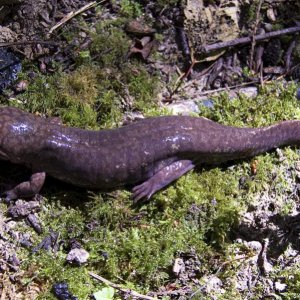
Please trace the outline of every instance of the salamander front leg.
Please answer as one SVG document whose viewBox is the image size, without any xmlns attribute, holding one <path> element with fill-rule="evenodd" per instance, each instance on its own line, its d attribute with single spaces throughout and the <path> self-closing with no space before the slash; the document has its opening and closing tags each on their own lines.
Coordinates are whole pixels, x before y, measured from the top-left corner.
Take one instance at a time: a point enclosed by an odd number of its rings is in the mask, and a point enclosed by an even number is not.
<svg viewBox="0 0 300 300">
<path fill-rule="evenodd" d="M 145 198 L 149 200 L 154 193 L 163 188 L 169 184 L 173 181 L 177 179 L 187 172 L 194 168 L 195 165 L 189 160 L 181 160 L 173 163 L 163 168 L 146 181 L 141 184 L 134 187 L 133 192 L 132 198 L 136 204 L 140 199 Z"/>
<path fill-rule="evenodd" d="M 14 200 L 20 197 L 29 197 L 33 196 L 38 193 L 41 189 L 44 183 L 46 175 L 44 171 L 39 173 L 35 173 L 31 176 L 29 181 L 22 182 L 12 189 L 4 192 L 3 194 L 6 198 L 7 203 L 8 202 L 12 200 Z"/>
</svg>

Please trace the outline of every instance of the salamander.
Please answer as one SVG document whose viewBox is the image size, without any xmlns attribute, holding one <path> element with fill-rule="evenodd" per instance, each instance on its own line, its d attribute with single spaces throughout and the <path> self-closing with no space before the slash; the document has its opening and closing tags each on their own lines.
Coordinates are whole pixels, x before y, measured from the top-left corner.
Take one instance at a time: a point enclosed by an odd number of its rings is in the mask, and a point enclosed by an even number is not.
<svg viewBox="0 0 300 300">
<path fill-rule="evenodd" d="M 116 189 L 123 186 L 133 186 L 133 198 L 135 202 L 143 198 L 149 199 L 152 195 L 198 165 L 204 164 L 213 165 L 232 160 L 241 159 L 254 156 L 280 146 L 300 144 L 300 121 L 283 121 L 272 126 L 257 128 L 241 128 L 222 125 L 202 117 L 176 116 L 164 116 L 143 119 L 128 125 L 115 129 L 93 131 L 65 126 L 50 119 L 28 113 L 13 107 L 1 107 L 0 112 L 0 159 L 27 166 L 32 169 L 33 174 L 29 180 L 21 183 L 5 193 L 8 200 L 34 195 L 40 191 L 44 183 L 46 174 L 63 181 L 79 186 L 91 189 L 107 190 Z"/>
</svg>

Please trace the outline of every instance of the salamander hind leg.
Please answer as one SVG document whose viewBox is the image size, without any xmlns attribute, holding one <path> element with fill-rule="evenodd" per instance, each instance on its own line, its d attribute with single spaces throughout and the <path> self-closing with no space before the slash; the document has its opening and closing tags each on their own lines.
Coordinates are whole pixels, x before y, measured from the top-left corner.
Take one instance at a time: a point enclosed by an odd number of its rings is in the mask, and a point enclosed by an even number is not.
<svg viewBox="0 0 300 300">
<path fill-rule="evenodd" d="M 14 200 L 20 197 L 29 197 L 33 196 L 38 193 L 41 189 L 44 183 L 46 175 L 43 171 L 39 173 L 35 173 L 31 176 L 29 181 L 22 182 L 12 189 L 4 192 L 1 196 L 5 196 L 5 200 L 8 202 L 12 200 Z"/>
<path fill-rule="evenodd" d="M 135 203 L 144 198 L 149 200 L 154 193 L 163 188 L 172 182 L 180 177 L 187 172 L 194 168 L 194 164 L 189 160 L 181 160 L 173 163 L 163 168 L 146 181 L 141 184 L 134 187 L 132 191 L 133 193 L 132 197 L 134 202 Z"/>
</svg>

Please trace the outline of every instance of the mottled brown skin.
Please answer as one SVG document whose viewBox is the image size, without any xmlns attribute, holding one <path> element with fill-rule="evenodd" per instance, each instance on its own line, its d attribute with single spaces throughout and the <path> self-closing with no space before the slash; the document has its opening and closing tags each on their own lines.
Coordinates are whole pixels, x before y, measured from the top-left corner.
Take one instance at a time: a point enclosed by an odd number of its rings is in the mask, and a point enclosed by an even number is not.
<svg viewBox="0 0 300 300">
<path fill-rule="evenodd" d="M 8 199 L 33 195 L 39 192 L 44 182 L 46 174 L 75 185 L 89 188 L 105 190 L 117 188 L 126 185 L 136 185 L 133 189 L 133 197 L 135 201 L 149 197 L 196 166 L 200 164 L 216 164 L 235 159 L 250 157 L 283 145 L 298 145 L 300 141 L 300 121 L 285 121 L 269 127 L 259 128 L 240 128 L 224 126 L 204 118 L 181 116 L 170 116 L 146 119 L 117 129 L 110 130 L 92 131 L 66 127 L 51 119 L 47 119 L 10 107 L 0 108 L 0 158 L 14 163 L 23 164 L 31 168 L 34 172 L 30 180 L 22 183 L 6 193 Z"/>
</svg>

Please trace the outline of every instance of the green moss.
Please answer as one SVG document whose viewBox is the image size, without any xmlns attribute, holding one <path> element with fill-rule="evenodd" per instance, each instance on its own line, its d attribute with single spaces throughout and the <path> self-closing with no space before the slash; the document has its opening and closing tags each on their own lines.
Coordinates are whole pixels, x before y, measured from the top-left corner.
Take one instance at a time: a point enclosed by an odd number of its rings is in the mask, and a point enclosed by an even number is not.
<svg viewBox="0 0 300 300">
<path fill-rule="evenodd" d="M 10 102 L 11 104 L 34 113 L 39 113 L 48 116 L 59 116 L 65 124 L 78 127 L 96 129 L 100 127 L 116 127 L 121 120 L 122 114 L 126 111 L 136 110 L 145 111 L 155 106 L 156 100 L 156 91 L 158 86 L 159 80 L 158 76 L 150 76 L 144 68 L 137 63 L 126 63 L 122 71 L 104 69 L 97 65 L 84 65 L 80 67 L 75 71 L 69 74 L 60 72 L 53 76 L 49 77 L 42 75 L 38 75 L 26 92 Z"/>
<path fill-rule="evenodd" d="M 286 300 L 290 300 L 299 298 L 300 278 L 299 263 L 297 263 L 292 266 L 290 266 L 279 272 L 275 275 L 273 280 L 287 285 L 287 287 L 284 292 L 279 293 L 279 297 L 282 299 Z"/>
<path fill-rule="evenodd" d="M 119 19 L 115 21 L 108 21 L 97 24 L 96 33 L 92 35 L 93 42 L 87 60 L 77 60 L 77 67 L 72 73 L 64 73 L 58 67 L 54 76 L 46 76 L 38 73 L 37 77 L 31 82 L 27 91 L 11 101 L 9 105 L 15 105 L 31 112 L 51 116 L 60 116 L 63 122 L 68 125 L 91 129 L 115 127 L 120 123 L 124 112 L 134 110 L 147 111 L 156 106 L 156 94 L 159 83 L 159 76 L 154 74 L 150 75 L 144 65 L 136 61 L 129 61 L 126 57 L 131 41 L 124 33 L 123 26 L 125 20 Z"/>
<path fill-rule="evenodd" d="M 223 94 L 214 100 L 214 107 L 211 109 L 200 106 L 201 111 L 201 115 L 223 124 L 228 125 L 244 127 L 257 127 L 270 125 L 278 121 L 292 119 L 300 119 L 300 106 L 298 101 L 295 96 L 295 86 L 280 82 L 266 85 L 255 99 L 249 99 L 242 94 L 237 98 L 230 100 L 227 94 Z"/>
<path fill-rule="evenodd" d="M 138 17 L 142 15 L 142 8 L 141 4 L 137 1 L 131 0 L 121 0 L 120 3 L 121 11 L 120 11 L 122 15 L 128 18 L 134 18 Z"/>
<path fill-rule="evenodd" d="M 248 28 L 252 25 L 254 24 L 256 17 L 256 13 L 258 2 L 257 0 L 255 1 L 254 1 L 250 4 L 251 3 L 246 3 L 241 6 L 241 12 L 240 21 L 241 27 L 244 26 L 245 26 Z"/>
<path fill-rule="evenodd" d="M 45 252 L 41 252 L 32 256 L 30 260 L 30 265 L 25 263 L 23 267 L 27 267 L 31 274 L 31 281 L 39 282 L 40 286 L 44 286 L 45 292 L 39 295 L 39 299 L 56 299 L 52 293 L 52 287 L 53 283 L 57 283 L 63 281 L 67 283 L 69 287 L 69 291 L 80 299 L 87 299 L 89 294 L 91 290 L 95 290 L 94 284 L 88 274 L 86 269 L 82 268 L 74 267 L 69 265 L 65 265 L 65 261 L 66 255 L 61 252 L 57 252 L 54 256 L 54 254 Z M 24 284 L 28 285 L 31 282 L 23 278 Z"/>
<path fill-rule="evenodd" d="M 91 52 L 94 59 L 101 67 L 106 68 L 112 68 L 122 69 L 123 65 L 127 60 L 126 56 L 130 46 L 131 42 L 124 32 L 122 28 L 126 22 L 121 20 L 114 21 L 107 21 L 99 23 L 96 27 L 96 33 L 92 34 L 92 38 L 93 42 L 91 46 Z"/>
</svg>

